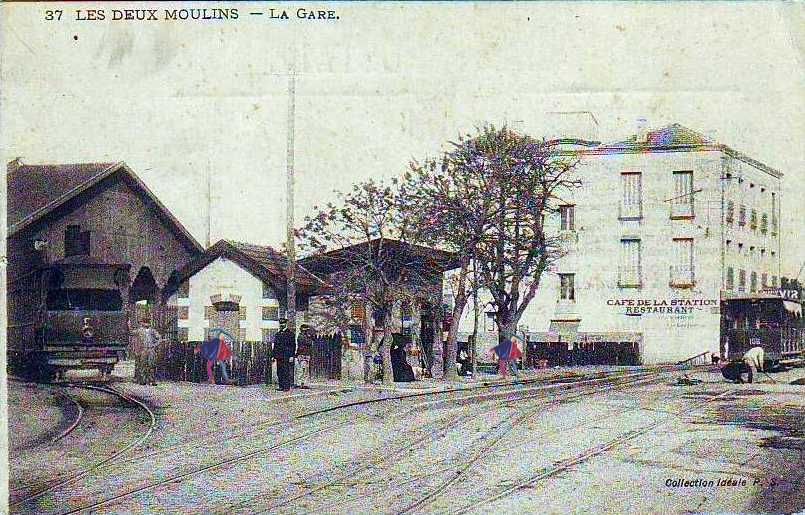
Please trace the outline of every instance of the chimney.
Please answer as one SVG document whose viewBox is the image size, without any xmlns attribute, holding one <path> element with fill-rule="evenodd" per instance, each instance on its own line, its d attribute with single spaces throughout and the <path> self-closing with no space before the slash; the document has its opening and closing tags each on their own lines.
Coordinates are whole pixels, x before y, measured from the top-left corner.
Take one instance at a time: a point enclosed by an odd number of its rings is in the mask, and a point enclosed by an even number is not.
<svg viewBox="0 0 805 515">
<path fill-rule="evenodd" d="M 11 173 L 15 171 L 21 166 L 23 165 L 22 158 L 20 157 L 16 157 L 15 159 L 7 163 L 7 173 Z"/>
<path fill-rule="evenodd" d="M 637 119 L 636 126 L 636 143 L 640 144 L 647 143 L 648 133 L 647 124 L 647 120 L 641 117 Z"/>
</svg>

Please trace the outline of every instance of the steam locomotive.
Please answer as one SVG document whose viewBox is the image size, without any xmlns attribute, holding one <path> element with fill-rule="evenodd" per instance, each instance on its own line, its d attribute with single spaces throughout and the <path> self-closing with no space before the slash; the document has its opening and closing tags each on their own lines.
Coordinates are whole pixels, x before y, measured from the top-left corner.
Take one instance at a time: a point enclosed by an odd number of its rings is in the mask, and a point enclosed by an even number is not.
<svg viewBox="0 0 805 515">
<path fill-rule="evenodd" d="M 77 260 L 53 264 L 37 269 L 9 284 L 8 297 L 9 310 L 8 343 L 9 361 L 29 377 L 39 379 L 62 379 L 66 369 L 98 369 L 103 376 L 109 374 L 116 363 L 125 356 L 128 344 L 128 318 L 123 296 L 128 279 L 129 265 L 101 264 Z"/>
</svg>

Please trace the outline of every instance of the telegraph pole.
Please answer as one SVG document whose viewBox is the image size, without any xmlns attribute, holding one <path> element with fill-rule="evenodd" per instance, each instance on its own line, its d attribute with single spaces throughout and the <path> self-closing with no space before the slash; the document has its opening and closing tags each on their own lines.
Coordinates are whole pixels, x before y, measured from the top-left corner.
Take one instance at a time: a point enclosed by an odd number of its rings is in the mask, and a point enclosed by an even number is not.
<svg viewBox="0 0 805 515">
<path fill-rule="evenodd" d="M 288 76 L 288 101 L 287 134 L 286 175 L 286 182 L 287 192 L 286 196 L 287 250 L 288 263 L 287 268 L 287 311 L 288 327 L 295 336 L 296 332 L 296 299 L 295 262 L 296 258 L 294 228 L 294 142 L 295 108 L 295 67 L 292 60 Z"/>
<path fill-rule="evenodd" d="M 471 365 L 472 375 L 475 380 L 478 376 L 476 369 L 477 357 L 477 347 L 478 327 L 479 309 L 477 275 L 478 273 L 476 260 L 473 259 L 473 308 L 474 316 L 473 323 L 472 348 L 470 349 Z"/>
</svg>

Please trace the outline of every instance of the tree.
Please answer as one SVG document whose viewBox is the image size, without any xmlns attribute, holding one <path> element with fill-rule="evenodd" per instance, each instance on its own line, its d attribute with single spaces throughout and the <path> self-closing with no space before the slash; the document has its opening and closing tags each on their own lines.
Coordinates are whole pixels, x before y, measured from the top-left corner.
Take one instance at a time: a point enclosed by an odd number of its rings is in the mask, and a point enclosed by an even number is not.
<svg viewBox="0 0 805 515">
<path fill-rule="evenodd" d="M 434 273 L 428 262 L 430 258 L 426 250 L 412 244 L 417 241 L 417 234 L 400 209 L 406 203 L 399 199 L 398 181 L 393 181 L 392 186 L 371 180 L 354 186 L 350 192 L 340 194 L 337 203 L 331 203 L 323 208 L 315 207 L 316 214 L 305 218 L 305 224 L 297 233 L 301 249 L 316 256 L 311 269 L 314 273 L 324 271 L 328 276 L 327 282 L 332 295 L 343 302 L 357 302 L 369 307 L 368 315 L 373 317 L 375 324 L 383 329 L 382 352 L 385 384 L 393 381 L 390 350 L 395 308 L 403 301 L 416 301 L 434 295 L 435 279 Z M 363 350 L 366 356 L 371 342 L 368 333 Z M 370 380 L 368 363 L 364 363 L 365 380 Z"/>
<path fill-rule="evenodd" d="M 565 254 L 564 243 L 557 230 L 553 233 L 546 227 L 545 220 L 559 211 L 561 196 L 581 184 L 571 176 L 578 160 L 550 142 L 536 140 L 508 129 L 486 126 L 473 136 L 463 136 L 437 161 L 429 160 L 421 164 L 414 163 L 402 184 L 420 204 L 421 216 L 415 220 L 432 243 L 457 253 L 461 267 L 458 276 L 458 290 L 452 319 L 459 320 L 475 282 L 468 280 L 471 262 L 475 261 L 479 270 L 478 284 L 490 292 L 496 312 L 495 319 L 501 341 L 512 336 L 523 313 L 536 294 L 543 274 L 550 264 Z M 449 360 L 454 363 L 457 328 L 454 322 L 448 337 Z"/>
<path fill-rule="evenodd" d="M 479 159 L 472 140 L 461 138 L 440 160 L 428 159 L 422 162 L 412 162 L 402 181 L 400 198 L 418 209 L 405 209 L 411 214 L 410 223 L 419 227 L 418 231 L 429 244 L 437 246 L 455 254 L 459 272 L 451 277 L 451 286 L 454 293 L 454 304 L 450 315 L 452 322 L 448 333 L 445 380 L 457 380 L 456 366 L 457 342 L 459 322 L 469 298 L 477 287 L 477 278 L 471 277 L 472 263 L 477 256 L 479 247 L 499 207 L 488 193 L 493 189 L 496 178 L 486 159 Z"/>
</svg>

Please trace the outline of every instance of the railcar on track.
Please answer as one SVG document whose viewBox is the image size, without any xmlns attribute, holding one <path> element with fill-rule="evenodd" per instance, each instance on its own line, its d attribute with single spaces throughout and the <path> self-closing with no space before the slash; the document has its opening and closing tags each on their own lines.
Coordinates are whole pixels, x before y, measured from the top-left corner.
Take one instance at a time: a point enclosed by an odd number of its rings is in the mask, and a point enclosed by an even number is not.
<svg viewBox="0 0 805 515">
<path fill-rule="evenodd" d="M 802 312 L 802 305 L 798 298 L 786 298 L 778 294 L 770 293 L 737 294 L 721 301 L 721 346 L 723 355 L 730 361 L 740 360 L 750 348 L 758 346 L 763 348 L 767 365 L 773 367 L 783 363 L 801 360 L 805 357 L 805 348 Z"/>
<path fill-rule="evenodd" d="M 9 354 L 14 356 L 14 361 L 25 364 L 24 371 L 28 376 L 37 379 L 60 379 L 66 369 L 96 369 L 106 376 L 118 361 L 124 357 L 128 344 L 128 319 L 123 293 L 128 276 L 128 265 L 105 264 L 82 262 L 61 262 L 42 267 L 11 283 L 8 291 L 9 339 Z"/>
</svg>

